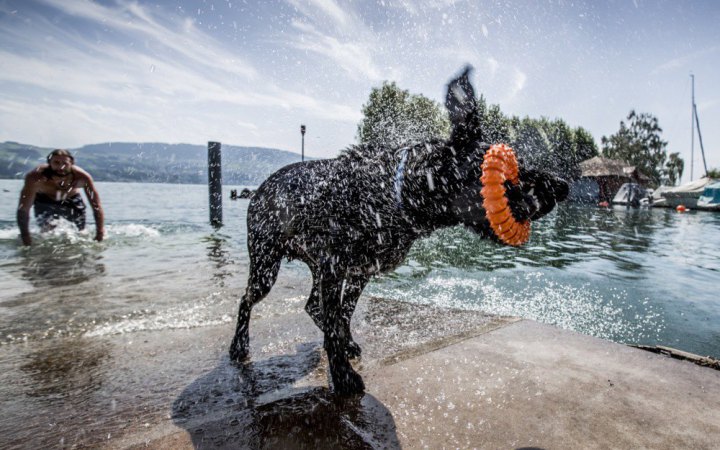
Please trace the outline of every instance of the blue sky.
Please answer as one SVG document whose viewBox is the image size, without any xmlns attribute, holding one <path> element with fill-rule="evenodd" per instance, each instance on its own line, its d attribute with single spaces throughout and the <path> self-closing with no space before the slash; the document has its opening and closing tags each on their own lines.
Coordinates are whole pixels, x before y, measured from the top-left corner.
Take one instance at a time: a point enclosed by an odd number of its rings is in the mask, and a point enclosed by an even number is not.
<svg viewBox="0 0 720 450">
<path fill-rule="evenodd" d="M 299 124 L 307 124 L 306 154 L 328 158 L 354 142 L 362 107 L 372 89 L 388 79 L 404 88 L 442 102 L 447 81 L 467 63 L 473 64 L 475 88 L 509 115 L 563 117 L 570 125 L 586 127 L 597 139 L 614 132 L 632 108 L 658 116 L 669 151 L 679 151 L 686 160 L 685 181 L 690 177 L 690 72 L 696 74 L 696 95 L 709 167 L 720 166 L 720 1 L 580 1 L 496 2 L 443 0 L 405 1 L 288 0 L 252 1 L 0 0 L 0 139 L 53 147 L 73 147 L 105 141 L 144 141 L 203 144 L 212 139 L 235 145 L 265 146 L 300 152 Z M 699 175 L 701 161 L 696 143 L 695 178 Z"/>
</svg>

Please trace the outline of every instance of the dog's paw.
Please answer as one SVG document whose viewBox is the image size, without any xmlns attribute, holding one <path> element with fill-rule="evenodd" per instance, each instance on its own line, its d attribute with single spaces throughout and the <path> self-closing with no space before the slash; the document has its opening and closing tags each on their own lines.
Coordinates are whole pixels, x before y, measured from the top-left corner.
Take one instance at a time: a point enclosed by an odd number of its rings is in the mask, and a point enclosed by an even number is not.
<svg viewBox="0 0 720 450">
<path fill-rule="evenodd" d="M 239 363 L 247 360 L 249 356 L 249 352 L 247 348 L 238 346 L 233 343 L 229 350 L 229 354 L 231 361 Z"/>
<path fill-rule="evenodd" d="M 345 350 L 345 352 L 349 359 L 352 359 L 360 357 L 362 352 L 361 348 L 357 343 L 353 341 L 349 341 L 349 342 Z"/>
<path fill-rule="evenodd" d="M 333 379 L 334 391 L 341 396 L 349 396 L 361 394 L 365 392 L 365 386 L 361 376 L 353 370 L 349 370 L 339 374 L 334 374 Z"/>
</svg>

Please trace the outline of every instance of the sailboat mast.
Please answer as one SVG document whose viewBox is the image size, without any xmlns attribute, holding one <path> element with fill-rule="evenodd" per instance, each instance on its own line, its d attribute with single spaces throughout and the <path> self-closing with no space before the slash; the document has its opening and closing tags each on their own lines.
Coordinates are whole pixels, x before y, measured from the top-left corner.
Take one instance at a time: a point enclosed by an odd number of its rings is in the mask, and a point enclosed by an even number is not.
<svg viewBox="0 0 720 450">
<path fill-rule="evenodd" d="M 698 138 L 700 146 L 702 158 L 703 159 L 704 175 L 702 176 L 707 176 L 708 171 L 707 168 L 706 158 L 705 157 L 701 131 L 699 121 L 699 117 L 697 111 L 697 106 L 695 105 L 694 109 L 695 113 L 695 117 L 698 134 Z"/>
<path fill-rule="evenodd" d="M 695 118 L 695 93 L 694 74 L 690 74 L 692 82 L 692 94 L 691 117 L 691 149 L 690 172 L 690 181 L 694 180 L 693 179 L 694 155 L 694 140 Z"/>
</svg>

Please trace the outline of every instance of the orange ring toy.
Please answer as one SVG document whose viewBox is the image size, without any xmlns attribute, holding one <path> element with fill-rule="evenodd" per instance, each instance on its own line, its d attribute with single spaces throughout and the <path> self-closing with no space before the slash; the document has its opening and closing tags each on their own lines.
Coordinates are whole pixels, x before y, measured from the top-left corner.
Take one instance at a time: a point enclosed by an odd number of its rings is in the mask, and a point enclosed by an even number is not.
<svg viewBox="0 0 720 450">
<path fill-rule="evenodd" d="M 513 246 L 519 246 L 528 241 L 531 227 L 530 221 L 519 222 L 512 216 L 505 193 L 504 181 L 508 180 L 513 184 L 519 184 L 519 171 L 516 157 L 512 148 L 504 144 L 495 144 L 486 152 L 482 166 L 482 172 L 481 181 L 483 185 L 481 192 L 483 199 L 483 206 L 486 211 L 486 215 L 491 227 L 495 234 L 503 243 Z"/>
</svg>

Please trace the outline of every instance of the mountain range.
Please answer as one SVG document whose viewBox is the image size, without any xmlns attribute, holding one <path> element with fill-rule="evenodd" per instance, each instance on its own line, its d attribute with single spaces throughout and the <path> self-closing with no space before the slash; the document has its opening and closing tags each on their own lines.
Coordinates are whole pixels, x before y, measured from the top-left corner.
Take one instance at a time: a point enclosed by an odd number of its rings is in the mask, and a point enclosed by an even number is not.
<svg viewBox="0 0 720 450">
<path fill-rule="evenodd" d="M 181 183 L 186 184 L 207 184 L 208 174 L 207 147 L 202 145 L 154 143 L 123 143 L 113 142 L 88 145 L 74 149 L 68 149 L 75 157 L 77 165 L 88 171 L 96 181 Z M 300 161 L 301 155 L 279 149 L 222 145 L 222 168 L 224 184 L 247 185 L 258 185 L 269 175 L 278 169 L 288 164 Z M 0 143 L 0 179 L 21 179 L 31 168 L 45 162 L 46 155 L 54 149 L 12 142 Z"/>
</svg>

